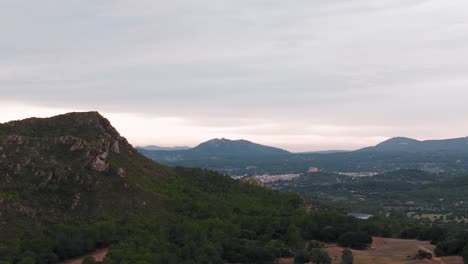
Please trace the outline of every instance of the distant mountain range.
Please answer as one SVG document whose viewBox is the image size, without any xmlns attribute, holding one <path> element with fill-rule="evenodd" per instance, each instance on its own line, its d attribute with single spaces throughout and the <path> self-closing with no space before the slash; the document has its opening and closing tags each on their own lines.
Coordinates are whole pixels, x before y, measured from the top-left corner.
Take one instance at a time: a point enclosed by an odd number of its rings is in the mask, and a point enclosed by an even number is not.
<svg viewBox="0 0 468 264">
<path fill-rule="evenodd" d="M 427 140 L 421 141 L 409 138 L 403 137 L 396 137 L 385 141 L 373 147 L 367 147 L 358 151 L 385 152 L 401 152 L 420 153 L 441 152 L 439 153 L 456 152 L 468 152 L 468 137 L 460 138 L 449 139 L 439 140 Z"/>
<path fill-rule="evenodd" d="M 146 146 L 138 146 L 135 148 L 140 149 L 155 151 L 160 151 L 158 150 L 167 151 L 184 150 L 190 149 L 192 147 L 184 146 L 167 147 L 163 147 L 154 145 L 150 145 Z"/>
<path fill-rule="evenodd" d="M 447 171 L 457 172 L 462 171 L 468 171 L 468 138 L 461 138 L 441 140 L 430 140 L 422 141 L 401 137 L 397 137 L 385 141 L 375 146 L 353 151 L 321 151 L 301 153 L 292 153 L 282 149 L 261 145 L 245 140 L 214 139 L 203 143 L 191 149 L 171 151 L 153 151 L 145 149 L 138 149 L 141 153 L 150 158 L 161 163 L 174 166 L 202 167 L 233 175 L 254 174 L 276 174 L 305 172 L 310 167 L 317 167 L 324 170 L 331 171 L 358 172 L 380 172 L 398 169 L 420 169 L 434 172 Z"/>
</svg>

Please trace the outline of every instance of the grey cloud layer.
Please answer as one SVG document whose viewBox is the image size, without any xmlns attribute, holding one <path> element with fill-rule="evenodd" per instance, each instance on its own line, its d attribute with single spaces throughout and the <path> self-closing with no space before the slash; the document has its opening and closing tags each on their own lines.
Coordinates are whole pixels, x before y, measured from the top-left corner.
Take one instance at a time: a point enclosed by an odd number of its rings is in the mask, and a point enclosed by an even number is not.
<svg viewBox="0 0 468 264">
<path fill-rule="evenodd" d="M 406 0 L 232 1 L 217 0 L 185 1 L 124 0 L 112 1 L 31 1 L 0 1 L 0 84 L 3 100 L 22 101 L 53 106 L 75 105 L 109 111 L 125 111 L 153 115 L 170 115 L 191 118 L 200 123 L 216 123 L 217 119 L 263 118 L 286 124 L 292 119 L 297 123 L 344 124 L 351 126 L 415 126 L 440 123 L 455 124 L 465 119 L 468 107 L 464 100 L 468 95 L 468 2 L 464 0 Z"/>
</svg>

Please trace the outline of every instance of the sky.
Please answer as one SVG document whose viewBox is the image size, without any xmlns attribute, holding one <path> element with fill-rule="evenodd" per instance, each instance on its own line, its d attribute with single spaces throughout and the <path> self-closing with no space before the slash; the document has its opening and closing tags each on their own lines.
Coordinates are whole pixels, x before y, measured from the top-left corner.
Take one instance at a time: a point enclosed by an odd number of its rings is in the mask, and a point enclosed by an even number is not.
<svg viewBox="0 0 468 264">
<path fill-rule="evenodd" d="M 73 111 L 100 111 L 133 145 L 192 146 L 215 137 L 245 139 L 294 151 L 306 151 L 336 149 L 353 149 L 373 145 L 394 136 L 405 136 L 422 139 L 461 137 L 468 135 L 468 0 L 296 0 L 292 1 L 276 0 L 184 0 L 94 0 L 44 0 L 40 1 L 0 0 L 0 122 L 35 116 L 42 117 Z"/>
</svg>

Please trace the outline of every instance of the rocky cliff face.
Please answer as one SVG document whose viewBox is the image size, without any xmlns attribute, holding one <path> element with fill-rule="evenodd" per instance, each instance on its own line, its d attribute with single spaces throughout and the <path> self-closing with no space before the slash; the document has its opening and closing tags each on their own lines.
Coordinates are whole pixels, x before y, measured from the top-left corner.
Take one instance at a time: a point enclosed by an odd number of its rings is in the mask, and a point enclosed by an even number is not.
<svg viewBox="0 0 468 264">
<path fill-rule="evenodd" d="M 82 170 L 86 167 L 98 172 L 107 172 L 111 166 L 109 160 L 111 155 L 120 155 L 120 145 L 125 146 L 126 151 L 125 155 L 132 155 L 134 151 L 125 138 L 121 137 L 108 121 L 97 113 L 90 113 L 74 113 L 46 119 L 31 119 L 0 124 L 0 167 L 7 183 L 25 176 L 35 175 L 38 184 L 58 183 L 62 180 L 73 175 L 73 182 L 79 184 L 93 181 L 91 176 L 92 172 Z"/>
<path fill-rule="evenodd" d="M 113 210 L 112 205 L 119 205 L 123 208 L 133 208 L 146 202 L 137 195 L 133 195 L 135 183 L 131 179 L 145 174 L 135 164 L 145 164 L 153 171 L 158 171 L 158 165 L 140 156 L 126 140 L 111 125 L 109 121 L 96 112 L 74 113 L 44 119 L 34 118 L 0 124 L 0 232 L 15 226 L 15 222 L 48 220 L 66 215 L 80 215 L 88 217 L 97 216 L 107 210 Z M 127 197 L 140 201 L 136 203 Z"/>
</svg>

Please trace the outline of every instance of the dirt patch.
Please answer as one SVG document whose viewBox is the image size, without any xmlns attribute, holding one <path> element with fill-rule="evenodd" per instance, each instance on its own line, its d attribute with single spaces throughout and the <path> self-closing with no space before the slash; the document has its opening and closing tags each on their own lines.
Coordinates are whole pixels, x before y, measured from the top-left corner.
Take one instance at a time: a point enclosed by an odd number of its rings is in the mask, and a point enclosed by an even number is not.
<svg viewBox="0 0 468 264">
<path fill-rule="evenodd" d="M 68 260 L 62 263 L 63 264 L 82 264 L 83 261 L 86 257 L 91 256 L 97 261 L 103 261 L 106 256 L 108 252 L 108 250 L 106 247 L 105 249 L 101 249 L 89 254 L 74 259 Z"/>
</svg>

